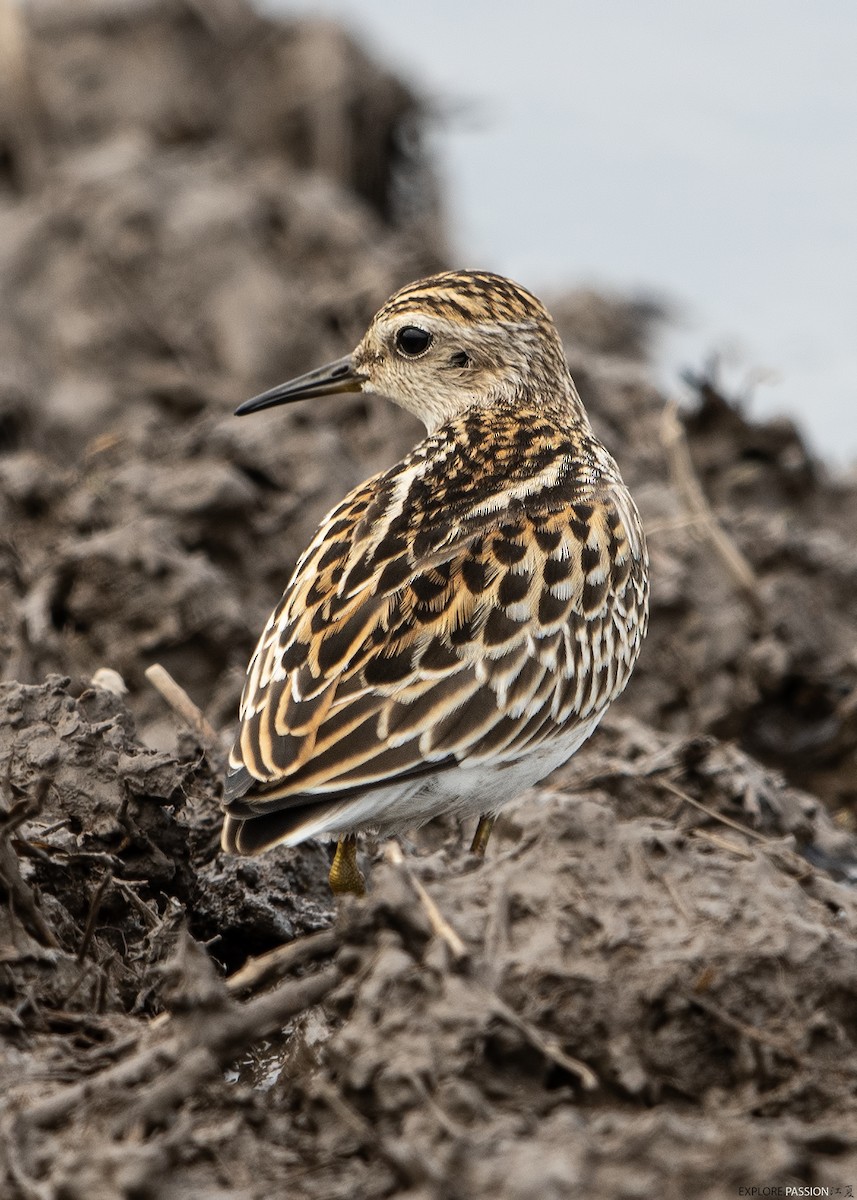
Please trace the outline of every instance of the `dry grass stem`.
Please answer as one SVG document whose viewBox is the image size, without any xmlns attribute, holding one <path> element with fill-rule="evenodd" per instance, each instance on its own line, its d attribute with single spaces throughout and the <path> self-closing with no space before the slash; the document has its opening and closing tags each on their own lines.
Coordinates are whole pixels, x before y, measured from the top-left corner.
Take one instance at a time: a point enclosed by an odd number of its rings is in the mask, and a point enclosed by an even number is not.
<svg viewBox="0 0 857 1200">
<path fill-rule="evenodd" d="M 693 465 L 687 440 L 674 403 L 669 403 L 664 410 L 661 428 L 661 436 L 674 483 L 683 498 L 691 516 L 699 525 L 701 530 L 724 565 L 739 592 L 760 621 L 767 611 L 760 595 L 758 580 L 751 565 L 719 523 L 704 492 Z"/>
<path fill-rule="evenodd" d="M 214 746 L 218 740 L 217 733 L 201 711 L 183 688 L 179 685 L 162 665 L 156 663 L 145 669 L 145 676 L 162 697 L 175 714 L 179 716 L 201 739 L 207 746 Z"/>
<path fill-rule="evenodd" d="M 392 841 L 385 847 L 384 858 L 395 866 L 402 868 L 415 890 L 433 931 L 448 947 L 454 959 L 458 961 L 467 956 L 467 948 L 459 936 L 439 911 L 437 906 L 421 883 L 415 876 L 406 862 L 398 844 Z"/>
</svg>

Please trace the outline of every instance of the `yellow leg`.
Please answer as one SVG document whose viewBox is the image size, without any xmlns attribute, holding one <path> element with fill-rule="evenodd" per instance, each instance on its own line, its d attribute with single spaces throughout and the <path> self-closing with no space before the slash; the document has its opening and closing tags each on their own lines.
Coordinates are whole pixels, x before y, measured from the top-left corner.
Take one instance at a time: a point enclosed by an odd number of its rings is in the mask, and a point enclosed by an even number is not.
<svg viewBox="0 0 857 1200">
<path fill-rule="evenodd" d="M 487 845 L 494 825 L 496 820 L 496 816 L 489 814 L 483 814 L 480 818 L 477 827 L 470 849 L 471 853 L 480 857 L 484 857 Z"/>
<path fill-rule="evenodd" d="M 362 896 L 366 894 L 365 881 L 356 861 L 357 843 L 355 835 L 347 835 L 339 838 L 329 874 L 329 881 L 332 893 L 337 896 L 348 894 Z"/>
</svg>

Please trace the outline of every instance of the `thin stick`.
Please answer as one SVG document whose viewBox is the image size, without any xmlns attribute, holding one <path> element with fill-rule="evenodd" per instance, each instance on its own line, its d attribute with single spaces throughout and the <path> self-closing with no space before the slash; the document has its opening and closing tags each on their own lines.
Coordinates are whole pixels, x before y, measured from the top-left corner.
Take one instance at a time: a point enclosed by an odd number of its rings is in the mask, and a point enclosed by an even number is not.
<svg viewBox="0 0 857 1200">
<path fill-rule="evenodd" d="M 277 981 L 296 967 L 314 959 L 333 954 L 340 944 L 340 938 L 334 929 L 328 929 L 279 946 L 264 954 L 250 959 L 237 971 L 225 980 L 227 989 L 233 995 L 245 991 L 250 991 Z"/>
<path fill-rule="evenodd" d="M 384 857 L 394 865 L 402 868 L 414 888 L 426 914 L 433 932 L 446 943 L 455 960 L 461 960 L 467 956 L 467 948 L 459 936 L 443 916 L 437 906 L 421 883 L 415 876 L 405 861 L 400 848 L 396 842 L 390 841 L 384 850 Z"/>
<path fill-rule="evenodd" d="M 576 1076 L 585 1090 L 594 1090 L 598 1085 L 598 1077 L 588 1065 L 562 1051 L 552 1038 L 548 1038 L 511 1008 L 494 993 L 489 993 L 489 1002 L 495 1014 L 508 1022 L 520 1031 L 535 1049 L 539 1050 L 547 1059 Z"/>
<path fill-rule="evenodd" d="M 658 785 L 670 792 L 684 802 L 698 809 L 712 819 L 722 823 L 744 834 L 750 838 L 769 845 L 769 838 L 696 800 L 668 780 L 657 780 Z"/>
<path fill-rule="evenodd" d="M 103 876 L 93 896 L 90 904 L 83 935 L 77 955 L 77 961 L 80 965 L 83 962 L 94 935 L 97 916 L 105 893 L 113 878 L 112 871 L 108 869 Z"/>
<path fill-rule="evenodd" d="M 435 1195 L 441 1184 L 440 1172 L 436 1164 L 428 1159 L 415 1146 L 406 1144 L 404 1140 L 386 1136 L 371 1122 L 353 1107 L 337 1089 L 321 1078 L 313 1080 L 313 1095 L 328 1104 L 332 1112 L 343 1125 L 348 1127 L 369 1146 L 374 1146 L 409 1190 L 415 1186 L 428 1182 L 435 1184 Z M 415 1076 L 414 1082 L 422 1092 L 421 1081 Z"/>
<path fill-rule="evenodd" d="M 697 828 L 691 831 L 691 836 L 709 843 L 717 847 L 744 859 L 752 861 L 755 857 L 752 852 L 708 830 Z"/>
<path fill-rule="evenodd" d="M 665 407 L 661 427 L 661 439 L 665 448 L 673 480 L 691 513 L 698 518 L 702 530 L 738 589 L 758 619 L 764 616 L 765 608 L 759 592 L 758 580 L 749 562 L 727 534 L 716 518 L 695 472 L 684 430 L 678 418 L 676 405 L 672 403 Z"/>
<path fill-rule="evenodd" d="M 753 1041 L 780 1051 L 800 1063 L 803 1057 L 791 1042 L 750 1025 L 737 1018 L 706 998 L 689 992 L 686 997 L 690 1002 L 731 1028 Z"/>
<path fill-rule="evenodd" d="M 648 855 L 640 849 L 639 856 L 642 867 L 650 878 L 662 886 L 669 896 L 678 913 L 689 926 L 693 921 L 692 915 L 688 910 L 682 899 L 678 890 L 670 879 L 655 868 Z"/>
<path fill-rule="evenodd" d="M 148 1083 L 155 1076 L 161 1077 L 174 1070 L 196 1050 L 204 1051 L 209 1065 L 208 1074 L 226 1066 L 247 1046 L 281 1028 L 292 1017 L 322 1000 L 341 978 L 339 970 L 332 965 L 305 979 L 288 981 L 272 992 L 240 1005 L 231 1005 L 225 1011 L 209 1014 L 205 1020 L 196 1020 L 165 1036 L 154 1034 L 156 1040 L 143 1045 L 133 1054 L 96 1075 L 64 1087 L 26 1110 L 26 1120 L 37 1128 L 53 1128 L 90 1103 Z M 180 1095 L 193 1095 L 198 1078 L 196 1071 L 203 1059 L 195 1058 L 193 1068 Z"/>
<path fill-rule="evenodd" d="M 485 1001 L 495 1014 L 519 1030 L 527 1039 L 533 1047 L 537 1049 L 549 1060 L 577 1077 L 584 1088 L 590 1090 L 598 1086 L 598 1077 L 586 1064 L 564 1053 L 554 1040 L 545 1036 L 529 1022 L 517 1013 L 492 990 L 485 988 Z M 384 857 L 394 865 L 402 868 L 415 890 L 435 934 L 446 943 L 455 959 L 460 960 L 466 956 L 467 950 L 463 942 L 446 920 L 426 890 L 410 869 L 397 842 L 390 842 L 385 848 Z"/>
<path fill-rule="evenodd" d="M 16 802 L 7 813 L 0 813 L 0 880 L 8 893 L 7 905 L 11 916 L 17 916 L 42 945 L 52 948 L 59 948 L 60 944 L 39 906 L 33 889 L 21 874 L 18 855 L 12 845 L 10 833 L 39 811 L 50 784 L 49 780 L 43 777 L 36 785 L 36 793 L 33 800 L 26 799 Z"/>
<path fill-rule="evenodd" d="M 188 725 L 194 730 L 204 743 L 211 746 L 216 745 L 218 738 L 217 733 L 202 712 L 185 691 L 161 664 L 156 663 L 145 669 L 145 676 L 162 697 L 170 708 Z"/>
</svg>

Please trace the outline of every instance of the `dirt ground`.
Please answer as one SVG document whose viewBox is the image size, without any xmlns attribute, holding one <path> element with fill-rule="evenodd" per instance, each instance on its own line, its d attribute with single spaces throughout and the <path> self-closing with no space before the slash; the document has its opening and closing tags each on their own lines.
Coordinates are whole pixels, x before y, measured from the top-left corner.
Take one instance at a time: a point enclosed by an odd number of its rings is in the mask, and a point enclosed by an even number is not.
<svg viewBox="0 0 857 1200">
<path fill-rule="evenodd" d="M 353 484 L 401 455 L 420 434 L 413 420 L 381 402 L 333 399 L 236 422 L 231 409 L 254 392 L 346 351 L 397 284 L 451 263 L 438 187 L 422 138 L 428 105 L 329 23 L 266 20 L 240 0 L 38 0 L 24 10 L 1 0 L 0 24 L 0 1196 L 5 1200 L 261 1200 L 265 1198 L 708 1200 L 800 1187 L 845 1197 L 857 1182 L 857 472 L 833 477 L 787 421 L 756 423 L 706 367 L 693 379 L 694 403 L 678 412 L 653 385 L 647 359 L 661 315 L 652 303 L 576 292 L 549 297 L 587 408 L 636 495 L 649 533 L 653 584 L 652 626 L 634 681 L 589 746 L 499 822 L 484 863 L 465 854 L 466 832 L 440 822 L 402 847 L 366 846 L 370 896 L 333 908 L 326 882 L 329 847 L 313 844 L 245 861 L 220 853 L 218 795 L 244 668 L 256 636 L 320 515 Z M 184 727 L 144 676 L 157 661 L 183 685 L 217 731 L 214 740 Z"/>
</svg>

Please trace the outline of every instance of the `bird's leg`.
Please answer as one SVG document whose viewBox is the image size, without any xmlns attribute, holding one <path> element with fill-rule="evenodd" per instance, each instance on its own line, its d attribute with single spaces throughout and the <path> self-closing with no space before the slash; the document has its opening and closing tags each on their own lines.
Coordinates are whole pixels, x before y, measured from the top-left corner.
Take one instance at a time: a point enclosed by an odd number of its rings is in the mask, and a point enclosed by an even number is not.
<svg viewBox="0 0 857 1200">
<path fill-rule="evenodd" d="M 357 864 L 357 840 L 355 834 L 340 836 L 329 874 L 329 882 L 331 890 L 335 896 L 350 894 L 361 896 L 366 895 L 365 880 Z"/>
<path fill-rule="evenodd" d="M 496 816 L 491 814 L 483 814 L 479 820 L 473 840 L 470 847 L 470 852 L 480 857 L 484 857 L 487 845 L 496 820 Z"/>
</svg>

